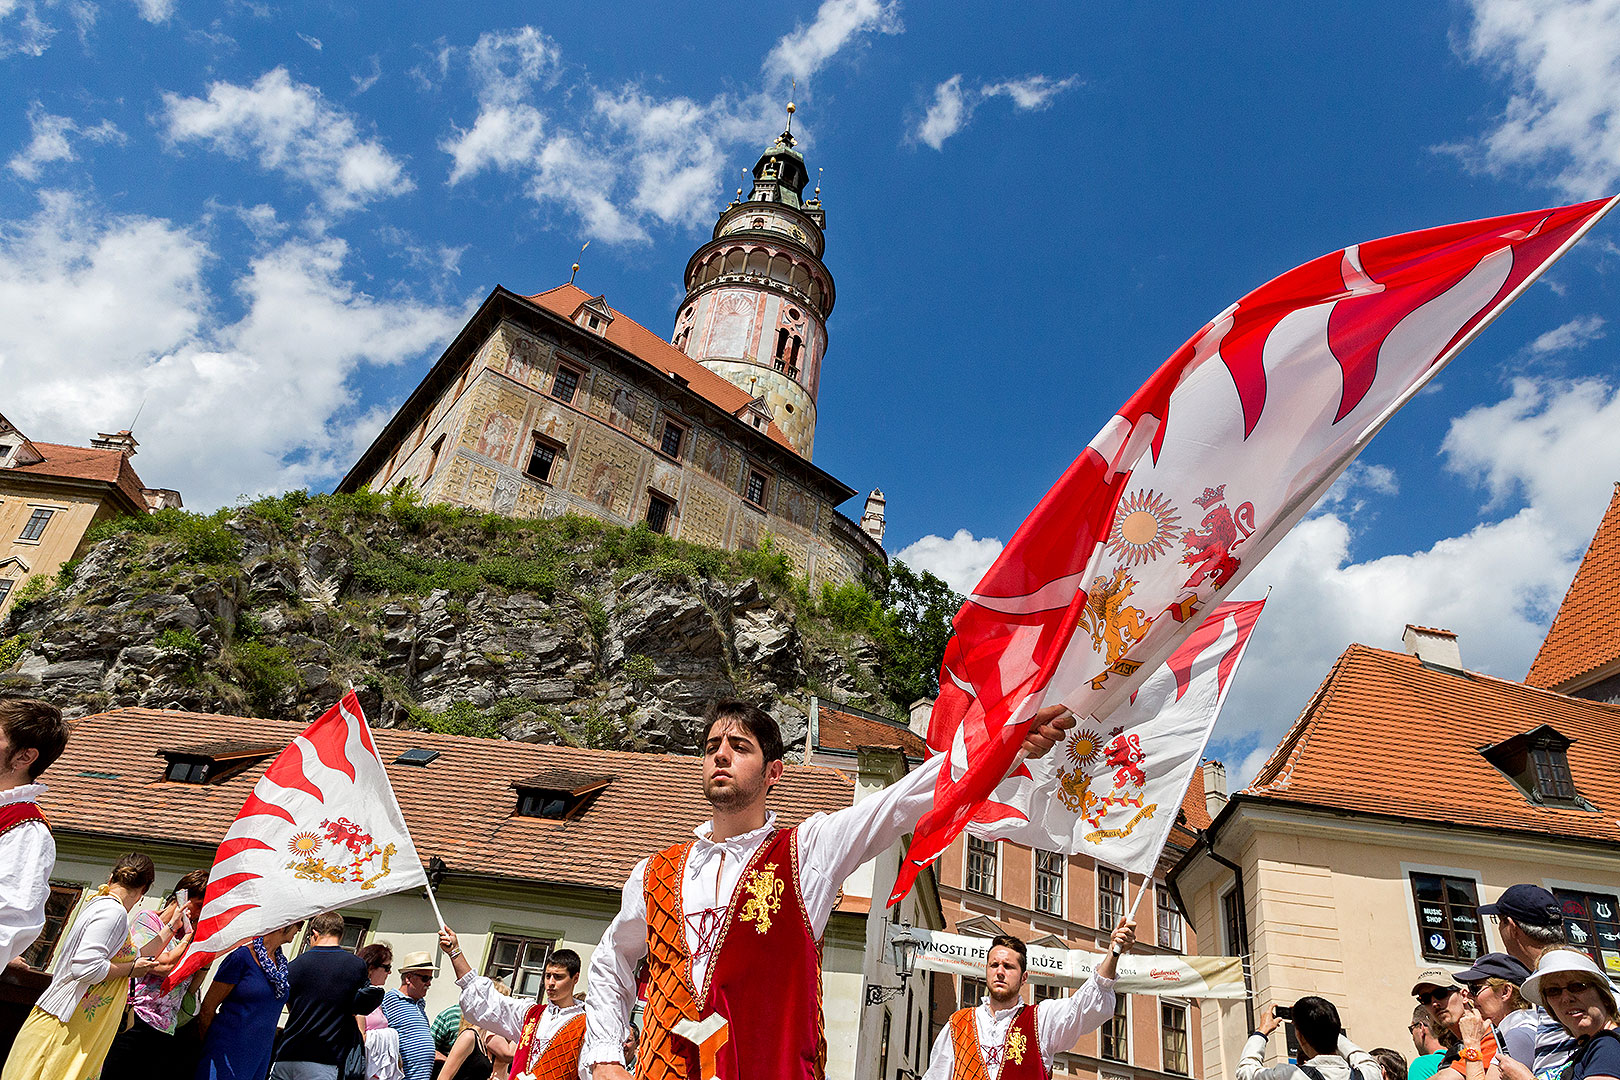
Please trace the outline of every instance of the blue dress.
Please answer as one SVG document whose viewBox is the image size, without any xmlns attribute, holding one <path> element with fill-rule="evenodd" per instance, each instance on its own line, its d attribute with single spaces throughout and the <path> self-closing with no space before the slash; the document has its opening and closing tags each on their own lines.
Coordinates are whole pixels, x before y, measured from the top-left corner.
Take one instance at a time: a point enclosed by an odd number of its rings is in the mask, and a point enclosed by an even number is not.
<svg viewBox="0 0 1620 1080">
<path fill-rule="evenodd" d="M 253 956 L 249 947 L 244 945 L 231 952 L 220 964 L 214 980 L 234 987 L 220 1005 L 207 1032 L 195 1080 L 264 1080 L 270 1069 L 278 1025 L 286 998 L 277 995 L 268 977 Z"/>
</svg>

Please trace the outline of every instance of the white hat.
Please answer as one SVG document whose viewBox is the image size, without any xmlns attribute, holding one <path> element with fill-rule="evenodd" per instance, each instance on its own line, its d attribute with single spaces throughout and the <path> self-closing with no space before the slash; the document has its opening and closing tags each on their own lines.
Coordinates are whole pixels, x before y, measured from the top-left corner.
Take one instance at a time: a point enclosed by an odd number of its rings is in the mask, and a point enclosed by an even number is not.
<svg viewBox="0 0 1620 1080">
<path fill-rule="evenodd" d="M 1572 949 L 1554 948 L 1544 952 L 1534 973 L 1521 984 L 1520 993 L 1527 1000 L 1539 1006 L 1546 1007 L 1541 988 L 1541 982 L 1545 975 L 1559 973 L 1578 973 L 1593 976 L 1600 989 L 1612 997 L 1613 989 L 1605 972 L 1586 954 Z"/>
</svg>

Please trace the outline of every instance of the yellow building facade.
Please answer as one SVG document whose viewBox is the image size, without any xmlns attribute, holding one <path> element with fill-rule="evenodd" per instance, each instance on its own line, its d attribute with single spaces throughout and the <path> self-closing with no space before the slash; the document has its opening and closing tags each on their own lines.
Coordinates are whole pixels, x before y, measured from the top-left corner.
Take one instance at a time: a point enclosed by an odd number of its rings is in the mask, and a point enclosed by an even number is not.
<svg viewBox="0 0 1620 1080">
<path fill-rule="evenodd" d="M 0 616 L 6 612 L 25 582 L 36 576 L 54 574 L 63 563 L 81 555 L 86 534 L 94 525 L 113 517 L 143 513 L 165 505 L 180 506 L 180 496 L 174 491 L 145 488 L 130 462 L 137 444 L 128 432 L 101 435 L 87 448 L 33 441 L 0 415 Z"/>
</svg>

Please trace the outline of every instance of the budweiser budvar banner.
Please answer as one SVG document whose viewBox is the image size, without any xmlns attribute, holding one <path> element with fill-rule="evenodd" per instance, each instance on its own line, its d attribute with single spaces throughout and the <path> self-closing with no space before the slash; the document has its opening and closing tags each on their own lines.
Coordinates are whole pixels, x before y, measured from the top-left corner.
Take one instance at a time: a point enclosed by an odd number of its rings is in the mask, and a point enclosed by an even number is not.
<svg viewBox="0 0 1620 1080">
<path fill-rule="evenodd" d="M 1241 957 L 1210 956 L 1126 955 L 1120 958 L 1116 992 L 1210 999 L 1242 999 L 1248 996 Z M 915 969 L 983 978 L 991 939 L 912 928 L 909 932 L 921 942 L 916 952 Z M 1036 946 L 1028 946 L 1028 976 L 1033 982 L 1077 987 L 1086 981 L 1103 958 L 1101 953 Z M 891 923 L 886 930 L 891 942 L 901 928 Z"/>
</svg>

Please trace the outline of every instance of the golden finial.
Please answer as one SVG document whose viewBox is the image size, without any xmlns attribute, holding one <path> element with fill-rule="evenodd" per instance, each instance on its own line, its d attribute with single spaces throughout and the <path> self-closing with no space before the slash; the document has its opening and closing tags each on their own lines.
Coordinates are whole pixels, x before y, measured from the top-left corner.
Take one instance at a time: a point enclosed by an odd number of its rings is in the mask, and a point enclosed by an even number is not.
<svg viewBox="0 0 1620 1080">
<path fill-rule="evenodd" d="M 792 88 L 790 91 L 790 99 L 786 106 L 787 118 L 787 133 L 791 134 L 791 128 L 792 118 L 796 110 L 796 106 L 791 98 L 796 92 L 796 77 L 792 82 Z"/>
<path fill-rule="evenodd" d="M 571 285 L 574 283 L 575 277 L 580 269 L 580 263 L 576 261 L 572 266 L 572 270 L 569 283 Z M 588 248 L 591 241 L 587 240 L 582 246 L 580 250 L 581 254 Z"/>
<path fill-rule="evenodd" d="M 814 191 L 815 196 L 819 198 L 821 191 L 821 186 L 822 174 L 824 174 L 824 168 L 818 167 L 818 181 Z"/>
</svg>

